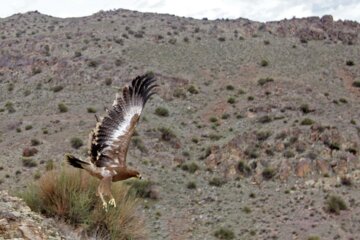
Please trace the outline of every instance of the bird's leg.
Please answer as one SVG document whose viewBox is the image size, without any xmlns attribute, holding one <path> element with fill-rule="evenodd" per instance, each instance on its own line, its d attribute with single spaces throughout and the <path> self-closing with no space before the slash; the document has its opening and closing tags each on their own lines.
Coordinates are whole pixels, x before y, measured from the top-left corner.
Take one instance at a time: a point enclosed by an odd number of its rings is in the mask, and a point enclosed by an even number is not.
<svg viewBox="0 0 360 240">
<path fill-rule="evenodd" d="M 100 189 L 101 184 L 100 186 L 99 184 L 98 190 L 98 194 L 101 199 L 102 203 L 103 203 L 103 207 L 106 212 L 108 211 L 107 203 L 106 202 Z"/>
<path fill-rule="evenodd" d="M 108 202 L 110 206 L 116 207 L 116 202 L 111 192 L 111 187 L 112 177 L 106 177 L 102 179 L 100 184 L 99 187 L 100 189 L 101 187 L 101 194 L 104 194 L 106 196 L 110 196 L 110 198 L 109 202 Z M 101 199 L 102 198 L 104 209 L 106 205 L 106 209 L 107 208 L 107 204 L 104 200 L 104 198 L 100 195 L 100 191 L 99 193 Z"/>
</svg>

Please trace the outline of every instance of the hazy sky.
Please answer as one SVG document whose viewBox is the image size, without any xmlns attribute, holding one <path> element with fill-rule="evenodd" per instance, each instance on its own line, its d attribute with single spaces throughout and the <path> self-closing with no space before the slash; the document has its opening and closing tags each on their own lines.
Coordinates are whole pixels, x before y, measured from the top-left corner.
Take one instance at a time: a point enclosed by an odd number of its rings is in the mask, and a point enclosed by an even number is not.
<svg viewBox="0 0 360 240">
<path fill-rule="evenodd" d="M 343 19 L 360 21 L 360 0 L 267 0 L 0 0 L 0 17 L 6 17 L 16 13 L 22 13 L 37 10 L 42 13 L 58 17 L 77 17 L 90 15 L 101 10 L 110 10 L 120 8 L 148 12 L 166 13 L 189 17 L 198 18 L 206 17 L 210 19 L 223 18 L 236 18 L 241 17 L 253 20 L 264 21 L 279 20 L 285 18 L 315 16 L 321 16 L 327 14 L 333 15 L 335 19 Z"/>
</svg>

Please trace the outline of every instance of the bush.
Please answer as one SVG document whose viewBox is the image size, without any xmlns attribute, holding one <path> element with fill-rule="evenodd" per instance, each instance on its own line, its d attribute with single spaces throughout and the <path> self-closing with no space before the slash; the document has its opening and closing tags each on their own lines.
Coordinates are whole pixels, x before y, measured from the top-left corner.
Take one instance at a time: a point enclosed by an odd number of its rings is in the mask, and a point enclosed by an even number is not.
<svg viewBox="0 0 360 240">
<path fill-rule="evenodd" d="M 29 167 L 27 168 L 36 167 L 37 165 L 37 164 L 34 159 L 27 157 L 22 157 L 22 163 L 24 167 Z"/>
<path fill-rule="evenodd" d="M 40 141 L 37 139 L 31 139 L 31 145 L 34 146 L 40 145 Z"/>
<path fill-rule="evenodd" d="M 58 106 L 59 111 L 62 113 L 64 113 L 68 111 L 68 107 L 63 103 L 59 103 Z"/>
<path fill-rule="evenodd" d="M 188 182 L 186 186 L 187 186 L 188 189 L 196 189 L 196 183 L 191 181 L 189 182 Z"/>
<path fill-rule="evenodd" d="M 273 169 L 269 167 L 266 168 L 262 171 L 262 175 L 264 179 L 268 180 L 272 179 L 275 175 L 275 173 L 274 169 Z"/>
<path fill-rule="evenodd" d="M 35 148 L 24 148 L 22 154 L 22 156 L 26 157 L 30 157 L 36 155 L 38 152 L 39 151 Z"/>
<path fill-rule="evenodd" d="M 159 107 L 155 109 L 155 114 L 162 117 L 167 117 L 169 116 L 169 112 L 166 108 L 162 107 Z"/>
<path fill-rule="evenodd" d="M 92 60 L 88 62 L 88 66 L 94 68 L 96 68 L 99 64 L 99 62 L 95 60 Z"/>
<path fill-rule="evenodd" d="M 189 93 L 194 94 L 198 94 L 199 92 L 197 89 L 194 85 L 190 85 L 192 86 L 189 86 L 187 90 L 188 90 Z"/>
<path fill-rule="evenodd" d="M 269 123 L 273 120 L 272 119 L 269 115 L 263 115 L 265 116 L 261 116 L 258 120 L 259 122 L 264 124 L 265 123 Z"/>
<path fill-rule="evenodd" d="M 31 209 L 48 217 L 55 217 L 73 225 L 75 227 L 82 226 L 87 234 L 96 236 L 101 239 L 142 239 L 146 237 L 143 219 L 137 215 L 137 210 L 139 203 L 135 196 L 129 193 L 129 187 L 123 184 L 113 184 L 113 194 L 117 204 L 117 208 L 111 208 L 107 213 L 103 210 L 101 201 L 96 194 L 99 182 L 97 179 L 90 177 L 86 174 L 79 174 L 79 171 L 65 168 L 61 171 L 51 171 L 47 172 L 35 183 L 29 186 L 26 191 L 21 193 L 20 195 Z"/>
<path fill-rule="evenodd" d="M 15 107 L 14 109 L 14 104 L 11 102 L 6 102 L 5 107 L 7 109 L 8 113 L 12 113 L 16 112 Z"/>
<path fill-rule="evenodd" d="M 305 114 L 310 113 L 310 109 L 308 104 L 303 104 L 300 106 L 300 110 Z"/>
<path fill-rule="evenodd" d="M 313 121 L 313 120 L 309 118 L 306 118 L 301 121 L 301 125 L 311 125 L 315 123 L 315 121 Z"/>
<path fill-rule="evenodd" d="M 83 147 L 83 141 L 79 138 L 75 137 L 70 140 L 71 146 L 75 149 L 79 149 L 82 145 Z"/>
<path fill-rule="evenodd" d="M 158 195 L 151 194 L 153 193 L 153 187 L 154 183 L 150 181 L 146 180 L 132 179 L 127 181 L 126 180 L 126 184 L 130 186 L 130 193 L 138 197 L 145 198 L 157 199 L 158 197 Z"/>
<path fill-rule="evenodd" d="M 209 182 L 209 185 L 212 186 L 220 187 L 221 186 L 226 183 L 225 182 L 224 180 L 217 177 L 212 178 Z"/>
<path fill-rule="evenodd" d="M 25 130 L 31 130 L 33 128 L 32 125 L 26 125 L 25 128 Z"/>
<path fill-rule="evenodd" d="M 110 86 L 112 83 L 112 79 L 110 78 L 106 78 L 105 80 L 105 84 L 106 86 Z"/>
<path fill-rule="evenodd" d="M 57 92 L 61 91 L 64 87 L 59 85 L 57 86 L 56 86 L 51 89 L 53 92 Z"/>
<path fill-rule="evenodd" d="M 218 229 L 220 230 L 215 231 L 214 236 L 219 239 L 224 240 L 230 240 L 235 238 L 235 235 L 233 231 L 229 229 L 225 228 L 221 227 L 223 228 Z"/>
<path fill-rule="evenodd" d="M 242 174 L 245 176 L 247 176 L 251 175 L 251 168 L 243 161 L 239 161 L 237 165 L 237 170 Z"/>
<path fill-rule="evenodd" d="M 352 85 L 354 87 L 360 88 L 360 81 L 354 81 Z"/>
<path fill-rule="evenodd" d="M 268 78 L 262 78 L 258 80 L 258 85 L 262 86 L 266 84 L 267 83 L 272 82 L 275 80 L 272 78 L 266 77 Z"/>
<path fill-rule="evenodd" d="M 87 110 L 88 113 L 95 113 L 98 111 L 96 109 L 92 107 L 88 107 Z"/>
<path fill-rule="evenodd" d="M 234 104 L 235 102 L 235 98 L 233 97 L 229 97 L 227 102 L 231 104 Z"/>
<path fill-rule="evenodd" d="M 175 138 L 176 138 L 176 136 L 171 129 L 163 127 L 162 127 L 158 129 L 161 133 L 161 139 L 164 141 L 169 141 Z"/>
<path fill-rule="evenodd" d="M 353 60 L 347 60 L 346 63 L 347 66 L 354 66 L 355 64 Z"/>
<path fill-rule="evenodd" d="M 264 67 L 268 66 L 269 64 L 269 62 L 268 61 L 263 59 L 260 63 L 261 66 Z"/>
<path fill-rule="evenodd" d="M 234 90 L 234 86 L 232 85 L 227 85 L 226 87 L 226 91 L 227 90 L 231 91 Z"/>
<path fill-rule="evenodd" d="M 338 196 L 331 196 L 327 199 L 326 204 L 326 208 L 328 212 L 332 213 L 339 214 L 341 210 L 346 210 L 347 208 L 345 201 L 340 197 Z"/>
<path fill-rule="evenodd" d="M 45 165 L 45 170 L 48 171 L 53 170 L 55 168 L 54 163 L 54 161 L 50 159 L 50 160 L 47 161 Z"/>
<path fill-rule="evenodd" d="M 268 139 L 271 135 L 272 133 L 269 131 L 258 131 L 257 133 L 256 131 L 256 136 L 258 141 L 264 141 Z"/>
<path fill-rule="evenodd" d="M 181 169 L 190 173 L 195 173 L 199 168 L 199 166 L 194 162 L 190 163 L 184 164 L 181 165 Z"/>
<path fill-rule="evenodd" d="M 217 39 L 221 42 L 223 42 L 227 39 L 224 37 L 220 37 Z"/>
</svg>

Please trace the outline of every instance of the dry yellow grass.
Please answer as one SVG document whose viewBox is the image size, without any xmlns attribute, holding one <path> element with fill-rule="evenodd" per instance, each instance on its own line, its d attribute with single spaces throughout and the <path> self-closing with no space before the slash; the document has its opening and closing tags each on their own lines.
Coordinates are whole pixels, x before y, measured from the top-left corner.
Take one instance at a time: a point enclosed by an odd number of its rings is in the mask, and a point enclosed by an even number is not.
<svg viewBox="0 0 360 240">
<path fill-rule="evenodd" d="M 81 225 L 86 230 L 89 235 L 93 235 L 105 239 L 146 239 L 146 231 L 144 227 L 144 220 L 139 214 L 138 208 L 139 204 L 137 199 L 134 194 L 129 194 L 129 187 L 121 183 L 113 184 L 113 191 L 117 204 L 117 208 L 110 208 L 108 212 L 104 211 L 100 200 L 96 195 L 96 191 L 98 184 L 98 180 L 81 171 L 72 169 L 65 168 L 61 170 L 54 170 L 46 172 L 37 182 L 29 186 L 27 191 L 19 195 L 26 201 L 30 208 L 47 216 L 57 217 L 75 226 Z"/>
</svg>

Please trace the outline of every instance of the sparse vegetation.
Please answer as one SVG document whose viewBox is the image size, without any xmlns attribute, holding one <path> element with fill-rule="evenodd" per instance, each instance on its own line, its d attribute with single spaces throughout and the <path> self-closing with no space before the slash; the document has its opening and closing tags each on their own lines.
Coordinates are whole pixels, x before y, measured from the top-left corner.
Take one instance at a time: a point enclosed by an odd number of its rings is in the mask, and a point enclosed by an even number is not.
<svg viewBox="0 0 360 240">
<path fill-rule="evenodd" d="M 265 180 L 269 180 L 272 179 L 275 175 L 275 170 L 273 168 L 267 167 L 262 171 L 262 175 Z"/>
<path fill-rule="evenodd" d="M 24 167 L 29 167 L 27 168 L 36 167 L 37 165 L 37 164 L 35 160 L 31 158 L 27 157 L 22 157 L 22 163 Z"/>
<path fill-rule="evenodd" d="M 68 107 L 63 103 L 59 103 L 58 106 L 59 111 L 62 113 L 68 112 Z"/>
<path fill-rule="evenodd" d="M 301 121 L 301 125 L 311 125 L 315 123 L 315 121 L 309 118 L 306 118 Z"/>
<path fill-rule="evenodd" d="M 190 85 L 187 90 L 188 90 L 189 93 L 194 94 L 198 94 L 199 92 L 197 88 L 193 85 Z"/>
<path fill-rule="evenodd" d="M 354 81 L 352 84 L 353 88 L 354 87 L 360 88 L 360 81 Z"/>
<path fill-rule="evenodd" d="M 261 66 L 264 67 L 268 66 L 269 64 L 269 62 L 267 60 L 263 59 L 260 63 Z"/>
<path fill-rule="evenodd" d="M 161 133 L 161 139 L 164 141 L 169 141 L 175 138 L 176 138 L 176 136 L 174 132 L 170 129 L 165 127 L 162 127 L 158 129 Z"/>
<path fill-rule="evenodd" d="M 332 213 L 339 214 L 341 210 L 347 210 L 347 206 L 344 200 L 339 196 L 332 195 L 331 197 L 330 195 L 326 201 L 326 208 L 328 212 Z"/>
<path fill-rule="evenodd" d="M 26 191 L 22 192 L 20 195 L 32 210 L 43 214 L 49 217 L 56 217 L 75 226 L 81 225 L 89 234 L 93 234 L 102 239 L 143 239 L 145 235 L 143 219 L 138 216 L 136 209 L 138 205 L 138 201 L 129 191 L 129 187 L 125 185 L 121 184 L 114 185 L 112 190 L 117 203 L 117 208 L 111 208 L 108 212 L 104 212 L 101 202 L 96 194 L 97 189 L 99 182 L 94 178 L 90 178 L 84 174 L 80 174 L 75 170 L 65 169 L 61 171 L 50 171 L 45 173 L 36 183 L 29 186 Z"/>
<path fill-rule="evenodd" d="M 168 109 L 167 109 L 164 107 L 157 107 L 155 110 L 155 114 L 158 116 L 164 117 L 168 117 L 169 116 L 169 112 Z"/>
<path fill-rule="evenodd" d="M 187 186 L 188 189 L 196 189 L 196 183 L 192 181 L 188 182 L 186 186 Z"/>
<path fill-rule="evenodd" d="M 227 102 L 231 104 L 234 104 L 236 102 L 234 97 L 229 97 Z"/>
<path fill-rule="evenodd" d="M 215 231 L 214 236 L 219 239 L 224 240 L 230 240 L 235 238 L 235 235 L 233 231 L 227 228 L 223 228 L 223 227 L 219 229 L 220 230 Z"/>
<path fill-rule="evenodd" d="M 72 138 L 71 138 L 70 142 L 71 146 L 75 149 L 78 149 L 83 146 L 83 142 L 80 138 L 76 137 Z"/>
<path fill-rule="evenodd" d="M 61 89 L 62 91 L 64 87 L 60 85 L 56 86 L 54 86 L 51 90 L 56 93 L 57 92 L 61 91 Z"/>
<path fill-rule="evenodd" d="M 88 107 L 87 110 L 88 113 L 95 113 L 98 111 L 93 107 Z"/>
<path fill-rule="evenodd" d="M 262 86 L 266 84 L 267 83 L 272 82 L 275 80 L 272 78 L 268 77 L 266 78 L 262 78 L 258 80 L 258 85 Z"/>
<path fill-rule="evenodd" d="M 347 60 L 346 63 L 347 66 L 354 66 L 355 64 L 353 60 Z"/>
<path fill-rule="evenodd" d="M 181 165 L 181 169 L 190 173 L 195 173 L 198 169 L 199 171 L 199 166 L 194 162 L 190 162 L 192 163 L 186 163 Z"/>
<path fill-rule="evenodd" d="M 226 183 L 225 182 L 223 179 L 217 177 L 213 177 L 209 182 L 209 185 L 212 186 L 220 187 L 221 186 Z"/>
</svg>

